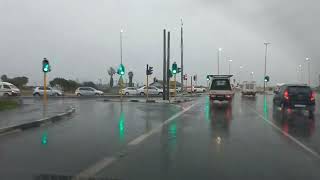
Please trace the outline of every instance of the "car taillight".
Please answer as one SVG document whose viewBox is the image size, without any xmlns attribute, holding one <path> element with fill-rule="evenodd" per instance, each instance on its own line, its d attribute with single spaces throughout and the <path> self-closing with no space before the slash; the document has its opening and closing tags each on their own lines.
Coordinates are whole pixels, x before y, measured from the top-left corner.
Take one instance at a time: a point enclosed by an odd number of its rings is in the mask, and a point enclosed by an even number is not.
<svg viewBox="0 0 320 180">
<path fill-rule="evenodd" d="M 288 90 L 285 90 L 284 94 L 284 98 L 287 100 L 289 100 L 289 95 Z"/>
<path fill-rule="evenodd" d="M 310 96 L 310 100 L 313 101 L 315 101 L 315 96 L 316 96 L 315 92 L 311 92 Z"/>
</svg>

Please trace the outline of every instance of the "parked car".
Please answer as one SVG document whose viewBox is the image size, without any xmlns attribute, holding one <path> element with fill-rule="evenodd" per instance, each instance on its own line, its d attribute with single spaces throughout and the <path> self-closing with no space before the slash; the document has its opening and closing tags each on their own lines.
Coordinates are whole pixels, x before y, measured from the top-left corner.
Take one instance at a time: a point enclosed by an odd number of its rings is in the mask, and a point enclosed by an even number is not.
<svg viewBox="0 0 320 180">
<path fill-rule="evenodd" d="M 242 95 L 250 95 L 255 96 L 257 92 L 256 87 L 256 83 L 255 81 L 247 82 L 249 81 L 244 81 L 243 84 L 243 86 L 241 90 Z"/>
<path fill-rule="evenodd" d="M 63 91 L 58 90 L 51 87 L 46 87 L 46 91 L 48 96 L 62 96 L 64 95 Z M 42 87 L 36 87 L 33 92 L 33 96 L 43 96 L 44 94 L 44 87 L 40 86 Z"/>
<path fill-rule="evenodd" d="M 289 109 L 308 110 L 310 115 L 312 115 L 315 109 L 315 93 L 308 85 L 290 84 L 284 84 L 286 85 L 282 85 L 279 89 L 279 91 L 275 91 L 275 95 L 273 99 L 274 106 L 277 107 L 281 107 L 282 110 Z"/>
<path fill-rule="evenodd" d="M 193 88 L 193 92 L 198 93 L 202 93 L 206 92 L 206 88 L 200 87 L 201 86 L 197 86 Z"/>
<path fill-rule="evenodd" d="M 98 90 L 94 89 L 96 88 L 88 87 L 80 87 L 76 89 L 75 94 L 75 95 L 80 96 L 99 96 L 105 94 L 102 91 Z"/>
<path fill-rule="evenodd" d="M 158 88 L 154 86 L 149 86 L 148 89 L 148 94 L 151 95 L 161 95 L 163 94 L 163 90 Z M 143 96 L 147 94 L 147 88 L 148 87 L 144 86 L 142 87 L 137 90 L 138 94 Z"/>
<path fill-rule="evenodd" d="M 6 82 L 0 82 L 0 96 L 19 96 L 20 94 L 20 90 L 14 85 L 10 83 Z"/>
<path fill-rule="evenodd" d="M 230 79 L 233 76 L 231 75 L 211 75 L 211 81 L 209 95 L 211 101 L 217 100 L 220 101 L 226 101 L 231 102 L 234 95 L 234 92 L 231 86 Z"/>
<path fill-rule="evenodd" d="M 120 91 L 119 92 L 120 95 L 122 90 L 122 94 L 125 95 L 137 95 L 138 93 L 137 89 L 134 87 L 127 87 L 125 88 Z"/>
</svg>

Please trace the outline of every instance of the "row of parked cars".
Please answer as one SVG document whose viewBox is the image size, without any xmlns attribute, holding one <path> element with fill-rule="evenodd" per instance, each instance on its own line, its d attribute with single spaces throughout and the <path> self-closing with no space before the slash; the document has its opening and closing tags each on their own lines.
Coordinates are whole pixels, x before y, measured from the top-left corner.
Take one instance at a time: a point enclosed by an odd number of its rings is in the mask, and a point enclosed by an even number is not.
<svg viewBox="0 0 320 180">
<path fill-rule="evenodd" d="M 12 84 L 7 82 L 0 82 L 0 96 L 20 96 L 21 94 L 21 92 L 19 88 Z M 100 96 L 104 94 L 103 92 L 94 88 L 90 87 L 80 87 L 75 90 L 75 95 L 80 96 Z M 50 87 L 46 87 L 46 91 L 48 96 L 64 96 L 64 92 L 61 90 L 54 88 Z M 43 96 L 45 91 L 43 86 L 38 86 L 40 87 L 35 87 L 32 93 L 33 96 Z"/>
<path fill-rule="evenodd" d="M 138 89 L 134 87 L 127 87 L 118 92 L 120 93 L 118 94 L 129 95 L 139 95 L 143 96 L 146 95 L 147 91 L 147 87 L 145 86 L 139 88 Z M 154 86 L 148 86 L 148 94 L 153 95 L 162 95 L 163 93 L 163 89 L 158 88 Z M 187 87 L 187 92 L 192 92 L 190 91 L 197 93 L 201 93 L 206 92 L 206 88 L 200 87 L 196 87 L 190 88 L 192 87 Z M 176 90 L 177 92 L 181 92 L 181 88 L 179 86 Z M 170 89 L 170 92 L 173 92 L 174 90 L 175 89 Z"/>
</svg>

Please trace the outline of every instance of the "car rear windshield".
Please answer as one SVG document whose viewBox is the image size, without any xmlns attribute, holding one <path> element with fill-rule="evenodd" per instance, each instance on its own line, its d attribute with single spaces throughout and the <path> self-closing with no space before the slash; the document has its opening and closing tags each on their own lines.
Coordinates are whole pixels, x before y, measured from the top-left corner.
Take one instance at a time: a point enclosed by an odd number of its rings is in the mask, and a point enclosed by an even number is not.
<svg viewBox="0 0 320 180">
<path fill-rule="evenodd" d="M 311 92 L 311 88 L 307 86 L 289 86 L 288 89 L 288 93 L 292 95 L 295 94 L 309 94 Z"/>
<path fill-rule="evenodd" d="M 231 90 L 230 82 L 229 79 L 214 79 L 213 81 L 212 79 L 211 90 Z"/>
<path fill-rule="evenodd" d="M 254 89 L 254 84 L 246 84 L 245 88 L 248 89 Z"/>
</svg>

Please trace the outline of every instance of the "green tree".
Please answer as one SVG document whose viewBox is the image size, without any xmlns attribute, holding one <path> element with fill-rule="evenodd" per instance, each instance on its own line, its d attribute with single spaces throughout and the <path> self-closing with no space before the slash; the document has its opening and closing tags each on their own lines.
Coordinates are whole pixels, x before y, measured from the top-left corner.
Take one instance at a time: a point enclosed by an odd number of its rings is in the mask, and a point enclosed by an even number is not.
<svg viewBox="0 0 320 180">
<path fill-rule="evenodd" d="M 132 71 L 130 71 L 129 73 L 128 71 L 129 81 L 129 87 L 133 87 L 132 79 L 133 81 L 133 75 L 134 75 Z"/>
<path fill-rule="evenodd" d="M 67 80 L 63 78 L 54 78 L 53 80 L 49 82 L 50 84 L 50 86 L 54 86 L 58 85 L 65 91 L 74 91 L 78 86 L 79 88 L 79 83 L 78 83 L 75 81 L 71 80 Z"/>
<path fill-rule="evenodd" d="M 6 82 L 8 79 L 7 75 L 2 75 L 1 78 L 2 81 Z"/>
<path fill-rule="evenodd" d="M 16 86 L 20 88 L 21 88 L 27 84 L 28 82 L 28 78 L 24 76 L 19 77 L 9 78 L 5 75 L 2 75 L 1 78 L 2 81 L 8 82 L 15 85 Z"/>
<path fill-rule="evenodd" d="M 111 66 L 108 70 L 108 73 L 110 77 L 110 87 L 112 88 L 114 83 L 113 76 L 116 72 L 114 68 L 112 67 Z"/>
<path fill-rule="evenodd" d="M 84 83 L 81 85 L 91 87 L 93 88 L 96 88 L 96 86 L 94 82 L 90 81 L 86 82 L 82 82 Z"/>
</svg>

